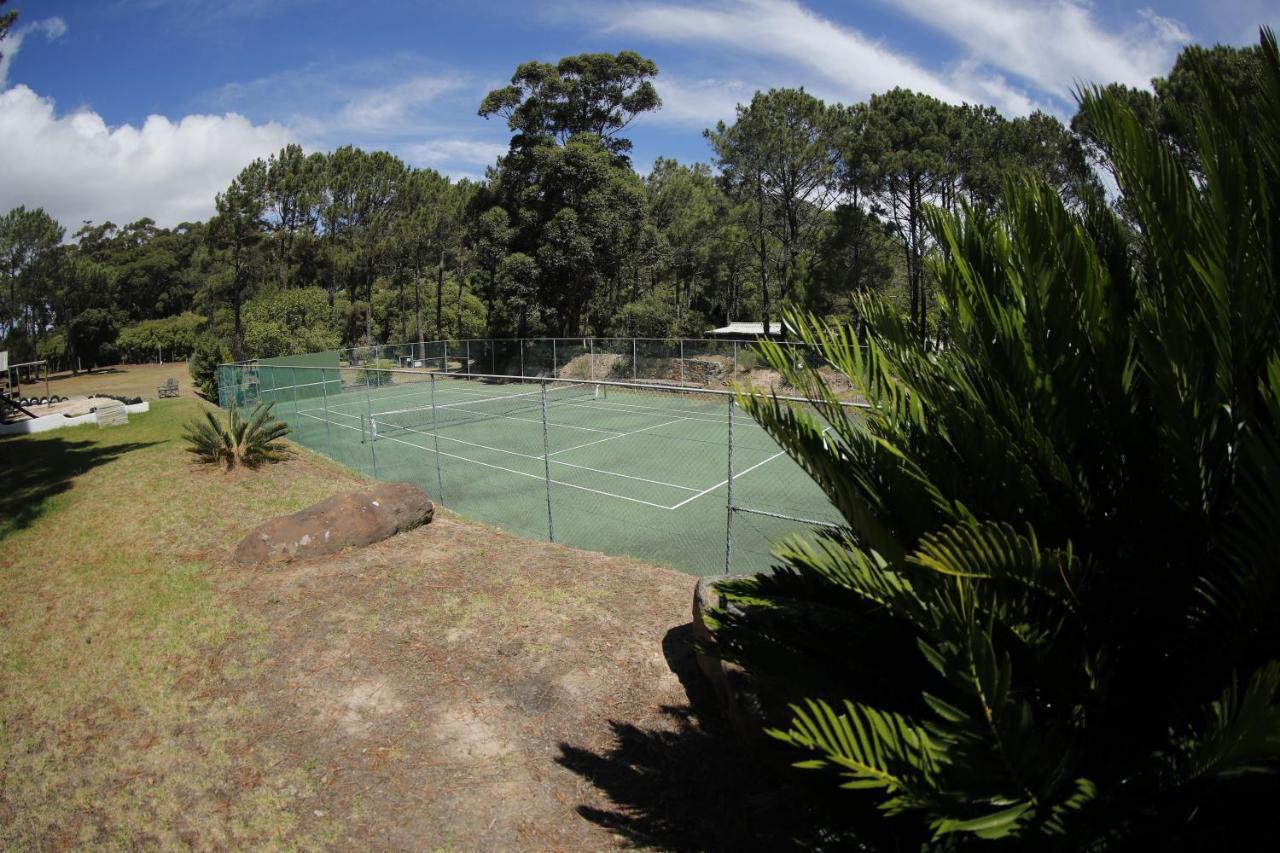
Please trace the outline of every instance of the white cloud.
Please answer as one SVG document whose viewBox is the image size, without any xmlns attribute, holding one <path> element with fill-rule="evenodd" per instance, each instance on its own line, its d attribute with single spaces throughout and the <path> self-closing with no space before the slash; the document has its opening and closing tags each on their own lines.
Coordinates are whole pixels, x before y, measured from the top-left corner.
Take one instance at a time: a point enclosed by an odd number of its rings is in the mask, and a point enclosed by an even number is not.
<svg viewBox="0 0 1280 853">
<path fill-rule="evenodd" d="M 739 80 L 704 79 L 687 81 L 682 78 L 669 75 L 663 75 L 655 82 L 664 106 L 652 116 L 651 121 L 701 129 L 712 127 L 720 120 L 732 122 L 736 114 L 736 105 L 749 103 L 757 89 L 767 89 L 767 86 L 753 86 Z"/>
<path fill-rule="evenodd" d="M 25 37 L 32 32 L 42 33 L 50 43 L 60 38 L 67 32 L 67 26 L 64 20 L 58 16 L 39 20 L 10 32 L 0 44 L 0 89 L 5 88 L 9 70 L 20 49 Z"/>
<path fill-rule="evenodd" d="M 847 102 L 863 99 L 871 94 L 900 86 L 924 92 L 954 103 L 974 98 L 942 76 L 851 28 L 841 26 L 789 0 L 744 0 L 734 3 L 722 2 L 703 7 L 657 3 L 618 7 L 613 5 L 594 9 L 598 24 L 606 31 L 631 33 L 665 41 L 699 44 L 715 43 L 738 51 L 793 63 L 819 75 L 834 87 L 837 99 Z"/>
<path fill-rule="evenodd" d="M 473 171 L 459 171 L 449 167 L 465 166 L 482 168 L 493 164 L 497 159 L 507 153 L 508 145 L 480 140 L 449 138 L 438 138 L 408 145 L 405 149 L 405 155 L 412 165 L 427 167 L 457 177 L 477 174 Z"/>
<path fill-rule="evenodd" d="M 1181 46 L 1190 40 L 1190 35 L 1180 23 L 1143 9 L 1129 27 L 1117 32 L 1099 22 L 1092 6 L 1075 0 L 977 0 L 894 0 L 893 7 L 946 34 L 970 52 L 973 58 L 990 67 L 1017 76 L 1040 89 L 1068 102 L 1075 84 L 1118 82 L 1137 87 L 1148 87 L 1151 78 L 1166 73 Z"/>
<path fill-rule="evenodd" d="M 4 156 L 0 158 L 0 211 L 19 205 L 41 206 L 73 232 L 83 220 L 129 222 L 148 215 L 164 226 L 206 218 L 213 213 L 213 200 L 253 158 L 267 156 L 294 139 L 292 132 L 278 124 L 254 125 L 241 115 L 188 115 L 175 122 L 158 115 L 149 116 L 140 128 L 127 124 L 112 128 L 98 114 L 86 109 L 59 116 L 51 99 L 44 98 L 20 84 L 0 94 L 0 138 L 5 139 Z"/>
<path fill-rule="evenodd" d="M 474 117 L 486 88 L 474 77 L 451 70 L 437 70 L 419 57 L 401 54 L 340 66 L 304 66 L 243 83 L 226 84 L 210 95 L 210 103 L 220 108 L 276 118 L 309 147 L 328 151 L 345 144 L 390 151 L 413 165 L 429 167 L 455 178 L 475 177 L 507 150 L 505 127 L 500 123 L 485 124 Z"/>
</svg>

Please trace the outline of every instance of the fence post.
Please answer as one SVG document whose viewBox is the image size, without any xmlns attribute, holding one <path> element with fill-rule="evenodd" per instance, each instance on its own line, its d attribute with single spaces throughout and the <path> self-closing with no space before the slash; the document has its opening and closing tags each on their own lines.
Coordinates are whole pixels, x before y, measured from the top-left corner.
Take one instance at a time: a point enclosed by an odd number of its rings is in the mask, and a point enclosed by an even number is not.
<svg viewBox="0 0 1280 853">
<path fill-rule="evenodd" d="M 448 372 L 448 355 L 447 338 L 443 342 L 443 371 L 446 375 Z"/>
<path fill-rule="evenodd" d="M 633 337 L 632 342 L 633 356 L 632 360 L 633 370 L 633 383 L 638 381 L 637 352 L 637 348 L 636 339 Z"/>
<path fill-rule="evenodd" d="M 321 381 L 323 405 L 324 417 L 326 429 L 326 440 L 329 442 L 332 453 L 332 441 L 330 421 L 330 416 L 327 403 L 327 379 L 326 372 L 327 368 L 321 368 Z M 340 382 L 340 373 L 339 375 L 339 384 Z"/>
<path fill-rule="evenodd" d="M 470 339 L 465 340 L 466 364 L 465 374 L 470 375 L 471 371 Z"/>
<path fill-rule="evenodd" d="M 589 362 L 589 376 L 591 380 L 595 380 L 594 363 L 594 338 L 588 338 Z"/>
<path fill-rule="evenodd" d="M 544 446 L 544 463 L 546 490 L 546 496 L 548 520 L 548 534 L 550 542 L 555 542 L 551 492 L 551 481 L 549 463 L 549 433 L 547 413 L 546 386 L 547 382 L 543 380 L 540 384 L 541 390 L 541 403 Z"/>
<path fill-rule="evenodd" d="M 443 487 L 441 461 L 439 450 L 435 392 L 436 382 L 435 373 L 430 375 L 431 391 L 432 431 L 437 479 L 437 498 L 441 506 L 445 505 L 443 493 Z"/>
<path fill-rule="evenodd" d="M 684 388 L 685 382 L 685 363 L 684 340 L 682 337 L 680 340 L 679 356 L 680 366 L 680 386 Z"/>
<path fill-rule="evenodd" d="M 725 575 L 731 573 L 732 548 L 732 525 L 734 509 L 733 502 L 733 414 L 735 402 L 734 396 L 729 396 L 728 401 L 727 426 L 728 426 L 727 451 L 727 483 L 726 516 L 725 567 Z"/>
<path fill-rule="evenodd" d="M 376 455 L 376 426 L 373 419 L 371 399 L 371 395 L 367 385 L 366 387 L 367 423 L 374 479 L 379 479 Z"/>
<path fill-rule="evenodd" d="M 736 381 L 738 370 L 738 343 L 735 339 L 732 343 L 733 349 L 733 371 L 732 378 Z"/>
<path fill-rule="evenodd" d="M 525 375 L 524 360 L 524 339 L 518 339 L 518 345 L 520 356 L 520 375 L 523 379 Z"/>
<path fill-rule="evenodd" d="M 297 389 L 298 385 L 297 380 L 296 367 L 291 368 L 292 392 L 294 407 L 294 416 L 295 426 L 300 425 L 301 421 L 298 412 L 299 411 L 298 402 Z"/>
<path fill-rule="evenodd" d="M 491 357 L 491 366 L 490 375 L 496 375 L 496 341 L 490 340 L 487 344 Z"/>
<path fill-rule="evenodd" d="M 552 337 L 553 355 L 553 363 L 552 378 L 558 378 L 557 352 L 556 339 Z"/>
</svg>

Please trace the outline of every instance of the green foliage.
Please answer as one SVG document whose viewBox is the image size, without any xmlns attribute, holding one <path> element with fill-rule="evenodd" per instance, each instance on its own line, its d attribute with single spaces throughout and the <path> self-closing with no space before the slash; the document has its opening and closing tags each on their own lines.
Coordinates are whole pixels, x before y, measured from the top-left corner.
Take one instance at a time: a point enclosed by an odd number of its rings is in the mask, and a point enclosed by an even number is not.
<svg viewBox="0 0 1280 853">
<path fill-rule="evenodd" d="M 327 293 L 321 288 L 296 288 L 257 296 L 243 307 L 243 332 L 245 349 L 259 359 L 324 351 L 338 348 L 341 344 L 340 324 L 335 320 L 336 311 L 330 307 Z"/>
<path fill-rule="evenodd" d="M 190 356 L 207 325 L 207 318 L 192 312 L 185 312 L 177 316 L 143 321 L 121 329 L 116 340 L 116 346 L 124 361 L 132 363 L 147 362 L 157 357 L 157 351 L 161 352 L 166 360 L 180 360 Z"/>
<path fill-rule="evenodd" d="M 289 427 L 283 422 L 273 418 L 271 412 L 275 402 L 263 403 L 259 402 L 246 420 L 234 404 L 231 408 L 225 424 L 214 411 L 206 410 L 203 415 L 187 424 L 183 437 L 188 445 L 186 449 L 204 463 L 224 466 L 228 471 L 239 464 L 247 468 L 254 469 L 268 462 L 283 461 L 290 453 L 281 441 L 289 432 Z"/>
<path fill-rule="evenodd" d="M 499 115 L 507 119 L 508 126 L 513 132 L 512 149 L 542 145 L 552 139 L 566 144 L 573 135 L 582 133 L 596 135 L 606 149 L 617 156 L 631 149 L 631 143 L 618 135 L 638 114 L 659 108 L 661 101 L 650 79 L 658 74 L 657 64 L 631 51 L 623 51 L 617 54 L 597 53 L 565 57 L 555 64 L 533 61 L 519 65 L 508 86 L 490 91 L 479 107 L 478 114 L 485 117 Z"/>
<path fill-rule="evenodd" d="M 889 819 L 858 824 L 868 841 L 950 848 L 996 839 L 1024 849 L 1234 849 L 1266 836 L 1280 784 L 1280 575 L 1276 571 L 1280 504 L 1280 54 L 1268 30 L 1254 108 L 1248 110 L 1203 57 L 1190 59 L 1201 107 L 1195 118 L 1199 179 L 1175 150 L 1109 91 L 1089 90 L 1081 100 L 1137 224 L 1136 238 L 1096 193 L 1070 206 L 1043 180 L 1010 179 L 997 208 L 928 211 L 946 344 L 921 340 L 882 298 L 860 298 L 867 339 L 798 312 L 788 320 L 803 340 L 819 348 L 871 406 L 860 414 L 845 409 L 821 375 L 766 342 L 761 353 L 786 382 L 819 401 L 815 415 L 758 392 L 741 394 L 742 406 L 807 470 L 843 516 L 845 527 L 784 541 L 774 573 L 719 584 L 730 605 L 714 614 L 721 655 L 794 684 L 792 712 L 772 734 L 803 754 L 798 766 L 833 775 L 858 807 L 869 804 Z"/>
<path fill-rule="evenodd" d="M 114 341 L 117 335 L 117 317 L 111 310 L 104 308 L 89 308 L 74 317 L 68 327 L 68 339 L 76 355 L 84 367 L 92 368 L 102 364 L 111 364 L 117 360 L 118 353 L 114 346 Z"/>
<path fill-rule="evenodd" d="M 50 369 L 55 371 L 68 367 L 68 360 L 67 337 L 65 332 L 57 330 L 41 338 L 37 346 L 36 358 L 47 361 Z"/>
<path fill-rule="evenodd" d="M 204 336 L 197 341 L 188 364 L 189 372 L 199 391 L 207 400 L 218 400 L 218 365 L 231 361 L 230 351 L 219 339 L 211 336 Z"/>
</svg>

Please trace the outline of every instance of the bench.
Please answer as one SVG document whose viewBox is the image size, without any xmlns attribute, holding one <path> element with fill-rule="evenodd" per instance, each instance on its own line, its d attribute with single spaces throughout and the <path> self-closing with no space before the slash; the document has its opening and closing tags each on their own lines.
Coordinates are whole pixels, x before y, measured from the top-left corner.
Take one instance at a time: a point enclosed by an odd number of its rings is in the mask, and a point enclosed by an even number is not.
<svg viewBox="0 0 1280 853">
<path fill-rule="evenodd" d="M 159 398 L 176 398 L 179 394 L 179 389 L 177 380 L 171 377 L 162 385 L 157 389 Z"/>
</svg>

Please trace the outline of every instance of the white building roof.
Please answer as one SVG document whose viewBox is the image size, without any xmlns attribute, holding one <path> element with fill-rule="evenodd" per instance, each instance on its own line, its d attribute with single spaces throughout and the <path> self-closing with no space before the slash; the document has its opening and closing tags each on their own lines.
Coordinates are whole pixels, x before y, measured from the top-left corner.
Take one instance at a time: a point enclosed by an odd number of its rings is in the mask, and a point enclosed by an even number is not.
<svg viewBox="0 0 1280 853">
<path fill-rule="evenodd" d="M 732 322 L 723 327 L 707 330 L 705 334 L 713 336 L 738 337 L 748 338 L 753 337 L 759 337 L 764 335 L 763 322 Z M 775 321 L 770 324 L 770 336 L 780 335 L 784 329 L 784 324 L 780 321 Z"/>
</svg>

